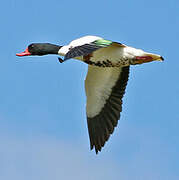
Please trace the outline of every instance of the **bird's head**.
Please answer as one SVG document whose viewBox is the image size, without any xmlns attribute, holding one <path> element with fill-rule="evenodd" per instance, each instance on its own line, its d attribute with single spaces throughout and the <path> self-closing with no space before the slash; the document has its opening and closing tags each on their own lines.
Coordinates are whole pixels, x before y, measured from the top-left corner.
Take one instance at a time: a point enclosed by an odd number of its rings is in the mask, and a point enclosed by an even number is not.
<svg viewBox="0 0 179 180">
<path fill-rule="evenodd" d="M 24 52 L 15 54 L 18 56 L 25 56 L 36 55 L 40 56 L 50 54 L 58 54 L 59 49 L 63 46 L 60 46 L 48 43 L 35 43 L 31 44 L 26 48 Z"/>
</svg>

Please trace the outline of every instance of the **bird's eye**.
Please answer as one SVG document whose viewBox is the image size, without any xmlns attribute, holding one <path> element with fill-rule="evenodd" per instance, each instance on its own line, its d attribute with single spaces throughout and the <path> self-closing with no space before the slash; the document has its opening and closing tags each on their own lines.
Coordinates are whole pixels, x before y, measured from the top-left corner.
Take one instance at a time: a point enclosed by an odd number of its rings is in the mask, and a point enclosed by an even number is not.
<svg viewBox="0 0 179 180">
<path fill-rule="evenodd" d="M 34 48 L 34 44 L 30 44 L 32 45 L 28 45 L 30 46 L 27 48 L 32 49 Z"/>
</svg>

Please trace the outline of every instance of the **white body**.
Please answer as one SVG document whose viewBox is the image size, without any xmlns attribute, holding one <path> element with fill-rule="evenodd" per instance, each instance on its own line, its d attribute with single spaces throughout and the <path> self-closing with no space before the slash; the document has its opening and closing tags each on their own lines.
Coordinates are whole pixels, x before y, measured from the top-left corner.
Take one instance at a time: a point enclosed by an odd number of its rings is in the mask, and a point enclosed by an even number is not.
<svg viewBox="0 0 179 180">
<path fill-rule="evenodd" d="M 91 56 L 90 61 L 103 64 L 103 62 L 109 61 L 111 62 L 113 67 L 129 66 L 130 64 L 131 59 L 132 59 L 137 56 L 143 56 L 152 55 L 151 53 L 147 53 L 140 49 L 133 48 L 125 45 L 121 45 L 113 44 L 108 47 L 102 48 L 97 50 L 92 53 L 92 58 Z M 103 38 L 95 36 L 86 36 L 78 39 L 74 40 L 67 45 L 62 47 L 59 51 L 58 54 L 62 56 L 65 56 L 70 50 L 71 49 L 75 47 L 84 45 L 85 44 L 90 44 L 90 43 Z M 83 57 L 81 55 L 80 57 L 76 57 L 73 59 L 77 59 L 83 61 L 84 61 Z M 154 55 L 156 56 L 161 57 L 158 55 Z"/>
<path fill-rule="evenodd" d="M 159 55 L 144 52 L 143 50 L 133 48 L 119 43 L 111 42 L 110 46 L 99 48 L 86 56 L 73 57 L 79 60 L 84 61 L 89 64 L 88 69 L 88 73 L 85 82 L 85 87 L 87 99 L 87 103 L 86 107 L 88 127 L 91 149 L 95 146 L 96 153 L 101 150 L 107 140 L 112 133 L 114 129 L 117 125 L 117 122 L 120 117 L 120 113 L 122 110 L 122 98 L 124 94 L 128 79 L 129 71 L 129 67 L 123 67 L 128 66 L 133 63 L 133 60 L 139 58 L 139 64 L 145 63 L 145 59 L 145 57 L 149 57 L 149 61 L 146 62 L 150 62 L 150 57 L 154 60 L 162 60 L 163 58 Z M 64 46 L 59 50 L 58 55 L 64 56 L 73 48 L 87 44 L 91 43 L 102 38 L 95 36 L 86 36 L 73 41 L 68 45 Z M 144 57 L 144 61 L 140 60 Z"/>
</svg>

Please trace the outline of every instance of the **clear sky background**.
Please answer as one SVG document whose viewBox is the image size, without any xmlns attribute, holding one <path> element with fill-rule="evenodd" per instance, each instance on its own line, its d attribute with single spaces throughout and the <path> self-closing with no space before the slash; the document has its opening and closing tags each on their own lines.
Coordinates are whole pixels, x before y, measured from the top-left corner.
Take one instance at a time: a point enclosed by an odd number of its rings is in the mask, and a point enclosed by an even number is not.
<svg viewBox="0 0 179 180">
<path fill-rule="evenodd" d="M 98 179 L 109 180 L 178 180 L 179 176 L 179 68 L 179 0 L 164 0 L 129 0 L 121 1 L 117 0 L 103 1 L 92 0 L 88 1 L 81 0 L 77 1 L 53 0 L 48 1 L 40 0 L 25 1 L 21 0 L 7 0 L 1 2 L 0 17 L 1 26 L 0 31 L 0 84 L 0 180 L 69 180 L 73 179 L 82 180 L 93 180 Z M 70 41 L 85 35 L 95 35 L 119 42 L 154 53 L 160 54 L 165 58 L 164 62 L 154 62 L 138 66 L 131 67 L 130 76 L 125 96 L 123 100 L 123 110 L 118 126 L 101 152 L 97 156 L 94 151 L 89 151 L 89 141 L 86 122 L 84 81 L 87 70 L 87 64 L 73 60 L 60 64 L 56 56 L 34 57 L 19 58 L 14 55 L 18 52 L 22 52 L 31 42 L 49 42 L 65 46 Z"/>
</svg>

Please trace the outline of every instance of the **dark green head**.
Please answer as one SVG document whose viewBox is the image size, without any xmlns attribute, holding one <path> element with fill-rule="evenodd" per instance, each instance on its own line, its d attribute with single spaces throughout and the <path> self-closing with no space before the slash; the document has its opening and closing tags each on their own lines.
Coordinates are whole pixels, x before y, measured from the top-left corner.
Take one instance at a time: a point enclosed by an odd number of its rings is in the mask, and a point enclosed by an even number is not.
<svg viewBox="0 0 179 180">
<path fill-rule="evenodd" d="M 58 54 L 59 49 L 63 46 L 60 46 L 48 43 L 34 43 L 32 44 L 31 44 L 27 47 L 25 51 L 21 53 L 18 53 L 15 55 L 19 56 L 23 56 L 36 55 L 40 56 L 50 54 Z"/>
</svg>

